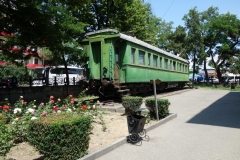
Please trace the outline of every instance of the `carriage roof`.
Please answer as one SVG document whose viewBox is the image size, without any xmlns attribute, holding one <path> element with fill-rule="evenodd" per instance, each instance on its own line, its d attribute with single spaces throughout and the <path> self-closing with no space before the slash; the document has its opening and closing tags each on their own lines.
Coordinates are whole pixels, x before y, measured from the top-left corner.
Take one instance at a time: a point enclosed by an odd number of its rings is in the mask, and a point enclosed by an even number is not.
<svg viewBox="0 0 240 160">
<path fill-rule="evenodd" d="M 150 45 L 150 44 L 138 39 L 135 37 L 130 36 L 119 32 L 118 30 L 112 29 L 102 29 L 104 30 L 93 31 L 95 32 L 90 32 L 85 34 L 85 38 L 87 36 L 89 36 L 102 33 L 110 33 L 119 34 L 119 36 L 120 38 L 133 43 L 143 46 L 154 51 L 159 52 L 170 57 L 183 61 L 187 63 L 190 63 L 187 60 L 175 55 L 163 50 L 152 45 Z"/>
</svg>

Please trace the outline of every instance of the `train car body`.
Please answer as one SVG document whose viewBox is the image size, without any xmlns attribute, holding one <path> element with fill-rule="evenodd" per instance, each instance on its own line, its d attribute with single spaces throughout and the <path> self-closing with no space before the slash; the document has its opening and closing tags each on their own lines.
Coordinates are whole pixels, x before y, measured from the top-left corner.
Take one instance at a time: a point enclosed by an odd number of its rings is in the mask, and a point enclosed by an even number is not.
<svg viewBox="0 0 240 160">
<path fill-rule="evenodd" d="M 177 87 L 182 88 L 188 80 L 188 72 L 189 62 L 186 60 L 160 49 L 145 42 L 112 29 L 106 29 L 93 32 L 87 33 L 81 42 L 84 47 L 83 52 L 88 58 L 88 62 L 86 68 L 86 77 L 88 81 L 90 90 L 94 90 L 104 96 L 110 94 L 121 95 L 129 92 L 134 95 L 140 93 L 151 91 L 153 88 L 151 82 L 149 81 L 158 79 L 160 83 L 156 85 L 157 90 L 164 90 L 162 89 Z"/>
</svg>

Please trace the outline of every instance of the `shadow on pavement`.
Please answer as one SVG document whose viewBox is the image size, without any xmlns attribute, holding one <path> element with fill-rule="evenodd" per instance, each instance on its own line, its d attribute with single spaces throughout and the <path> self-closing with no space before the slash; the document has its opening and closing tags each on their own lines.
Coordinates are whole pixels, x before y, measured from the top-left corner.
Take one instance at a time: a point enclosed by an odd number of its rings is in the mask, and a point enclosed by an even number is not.
<svg viewBox="0 0 240 160">
<path fill-rule="evenodd" d="M 220 126 L 225 127 L 236 128 L 240 128 L 240 92 L 231 92 L 225 96 L 221 98 L 215 102 L 198 114 L 188 121 L 187 123 L 203 124 L 208 125 Z"/>
</svg>

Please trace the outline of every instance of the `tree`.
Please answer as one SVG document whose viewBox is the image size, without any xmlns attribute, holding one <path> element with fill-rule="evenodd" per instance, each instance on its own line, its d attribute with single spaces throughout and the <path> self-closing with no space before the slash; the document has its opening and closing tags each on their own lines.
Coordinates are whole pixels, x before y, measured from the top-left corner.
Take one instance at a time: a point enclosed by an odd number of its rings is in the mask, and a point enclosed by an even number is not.
<svg viewBox="0 0 240 160">
<path fill-rule="evenodd" d="M 205 11 L 200 13 L 201 34 L 201 36 L 203 40 L 202 44 L 203 48 L 202 52 L 198 55 L 199 63 L 199 64 L 203 64 L 205 74 L 205 78 L 207 81 L 208 84 L 209 82 L 207 67 L 207 59 L 209 56 L 209 52 L 210 52 L 212 48 L 215 43 L 215 41 L 212 41 L 212 32 L 210 26 L 212 22 L 212 20 L 218 16 L 218 8 L 210 7 Z M 222 80 L 220 79 L 219 79 L 220 81 Z"/>
<path fill-rule="evenodd" d="M 140 39 L 145 40 L 148 38 L 146 30 L 147 21 L 149 13 L 149 11 L 148 4 L 144 4 L 141 0 L 92 0 L 92 3 L 89 4 L 82 8 L 81 11 L 84 16 L 79 17 L 79 19 L 83 22 L 89 25 L 84 28 L 86 32 L 94 31 L 103 29 L 108 28 L 116 29 L 123 33 L 130 34 L 133 36 L 135 36 Z"/>
<path fill-rule="evenodd" d="M 210 25 L 209 26 L 209 30 L 211 34 L 209 34 L 209 38 L 211 38 L 212 44 L 211 50 L 208 53 L 214 66 L 219 79 L 220 81 L 221 77 L 221 73 L 220 69 L 225 66 L 230 67 L 233 61 L 233 57 L 237 57 L 240 53 L 238 48 L 237 47 L 240 43 L 240 20 L 236 18 L 238 16 L 228 13 L 224 14 L 222 14 L 213 19 Z M 214 57 L 218 57 L 215 61 Z"/>
<path fill-rule="evenodd" d="M 187 15 L 184 15 L 183 19 L 185 22 L 186 27 L 187 31 L 186 44 L 186 52 L 187 52 L 189 57 L 192 59 L 193 65 L 193 74 L 194 72 L 195 74 L 196 67 L 195 67 L 197 62 L 198 64 L 197 57 L 200 53 L 201 53 L 203 48 L 202 45 L 203 40 L 201 36 L 201 31 L 200 18 L 200 14 L 197 10 L 196 7 L 192 9 L 191 8 Z M 194 80 L 194 74 L 193 75 L 192 79 Z"/>
<path fill-rule="evenodd" d="M 173 54 L 178 55 L 183 58 L 188 59 L 188 57 L 185 50 L 186 46 L 185 47 L 186 39 L 186 32 L 184 27 L 180 26 L 178 26 L 175 31 L 168 35 L 169 43 L 168 42 L 167 47 Z"/>
<path fill-rule="evenodd" d="M 37 47 L 45 47 L 49 49 L 52 53 L 52 57 L 55 63 L 60 64 L 64 64 L 66 68 L 67 65 L 72 63 L 74 58 L 75 62 L 79 60 L 80 56 L 76 56 L 81 52 L 81 46 L 78 44 L 77 39 L 80 33 L 84 31 L 85 24 L 79 21 L 80 13 L 78 8 L 84 7 L 90 1 L 86 0 L 80 2 L 76 0 L 69 0 L 62 1 L 58 0 L 54 1 L 39 0 L 33 1 L 30 4 L 27 0 L 19 1 L 9 0 L 5 0 L 0 3 L 1 8 L 0 10 L 3 20 L 1 24 L 0 23 L 2 30 L 6 33 L 11 34 L 11 36 L 6 37 L 6 44 L 2 46 L 3 52 L 7 59 L 15 63 L 15 59 L 22 59 L 27 60 L 29 57 L 29 55 L 23 57 L 23 52 L 32 52 L 30 48 Z M 18 49 L 14 51 L 8 49 L 14 48 L 14 47 Z M 68 79 L 67 80 L 67 84 L 69 84 Z"/>
<path fill-rule="evenodd" d="M 204 64 L 204 68 L 206 77 L 208 80 L 208 76 L 206 68 L 207 61 L 207 57 L 211 57 L 211 62 L 214 66 L 220 82 L 222 81 L 220 69 L 222 67 L 231 61 L 232 57 L 239 53 L 235 45 L 239 44 L 239 21 L 236 16 L 228 13 L 220 15 L 218 13 L 217 8 L 211 7 L 206 11 L 202 12 L 197 12 L 196 7 L 190 10 L 188 14 L 184 16 L 183 20 L 185 20 L 185 24 L 187 29 L 187 39 L 186 43 L 187 45 L 187 49 L 190 54 L 189 55 L 192 60 L 193 64 L 193 71 L 195 68 L 195 64 Z M 217 60 L 213 59 L 217 56 Z"/>
<path fill-rule="evenodd" d="M 231 72 L 237 74 L 239 74 L 240 72 L 240 54 L 238 54 L 238 56 L 233 59 L 232 62 L 233 62 L 231 66 L 230 67 Z"/>
</svg>

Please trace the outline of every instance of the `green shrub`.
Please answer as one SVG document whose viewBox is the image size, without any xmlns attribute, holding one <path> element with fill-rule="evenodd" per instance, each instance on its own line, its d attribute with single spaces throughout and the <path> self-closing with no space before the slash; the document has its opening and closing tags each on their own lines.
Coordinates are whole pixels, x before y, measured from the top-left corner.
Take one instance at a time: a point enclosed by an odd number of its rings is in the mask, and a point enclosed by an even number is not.
<svg viewBox="0 0 240 160">
<path fill-rule="evenodd" d="M 10 150 L 13 145 L 12 140 L 12 136 L 10 131 L 8 130 L 7 125 L 6 125 L 2 123 L 0 123 L 0 156 L 6 156 L 6 155 Z"/>
<path fill-rule="evenodd" d="M 122 97 L 122 104 L 125 109 L 125 113 L 128 114 L 132 114 L 130 113 L 135 112 L 140 108 L 143 101 L 143 98 L 142 97 L 134 96 L 126 96 Z"/>
<path fill-rule="evenodd" d="M 8 117 L 4 114 L 0 113 L 0 123 L 5 124 L 7 123 Z"/>
<path fill-rule="evenodd" d="M 170 103 L 168 99 L 157 99 L 158 111 L 159 119 L 163 118 L 169 115 L 169 107 Z M 155 98 L 149 98 L 145 100 L 145 104 L 147 108 L 150 112 L 150 116 L 153 118 L 156 118 L 156 111 L 155 102 Z"/>
<path fill-rule="evenodd" d="M 78 114 L 68 113 L 61 113 L 63 114 L 58 114 L 44 117 L 31 121 L 29 128 L 29 140 L 30 144 L 34 146 L 38 149 L 40 153 L 44 154 L 45 158 L 53 160 L 64 159 L 76 159 L 84 156 L 87 152 L 89 145 L 90 136 L 89 138 L 89 132 L 91 128 L 91 116 L 79 116 Z"/>
</svg>

